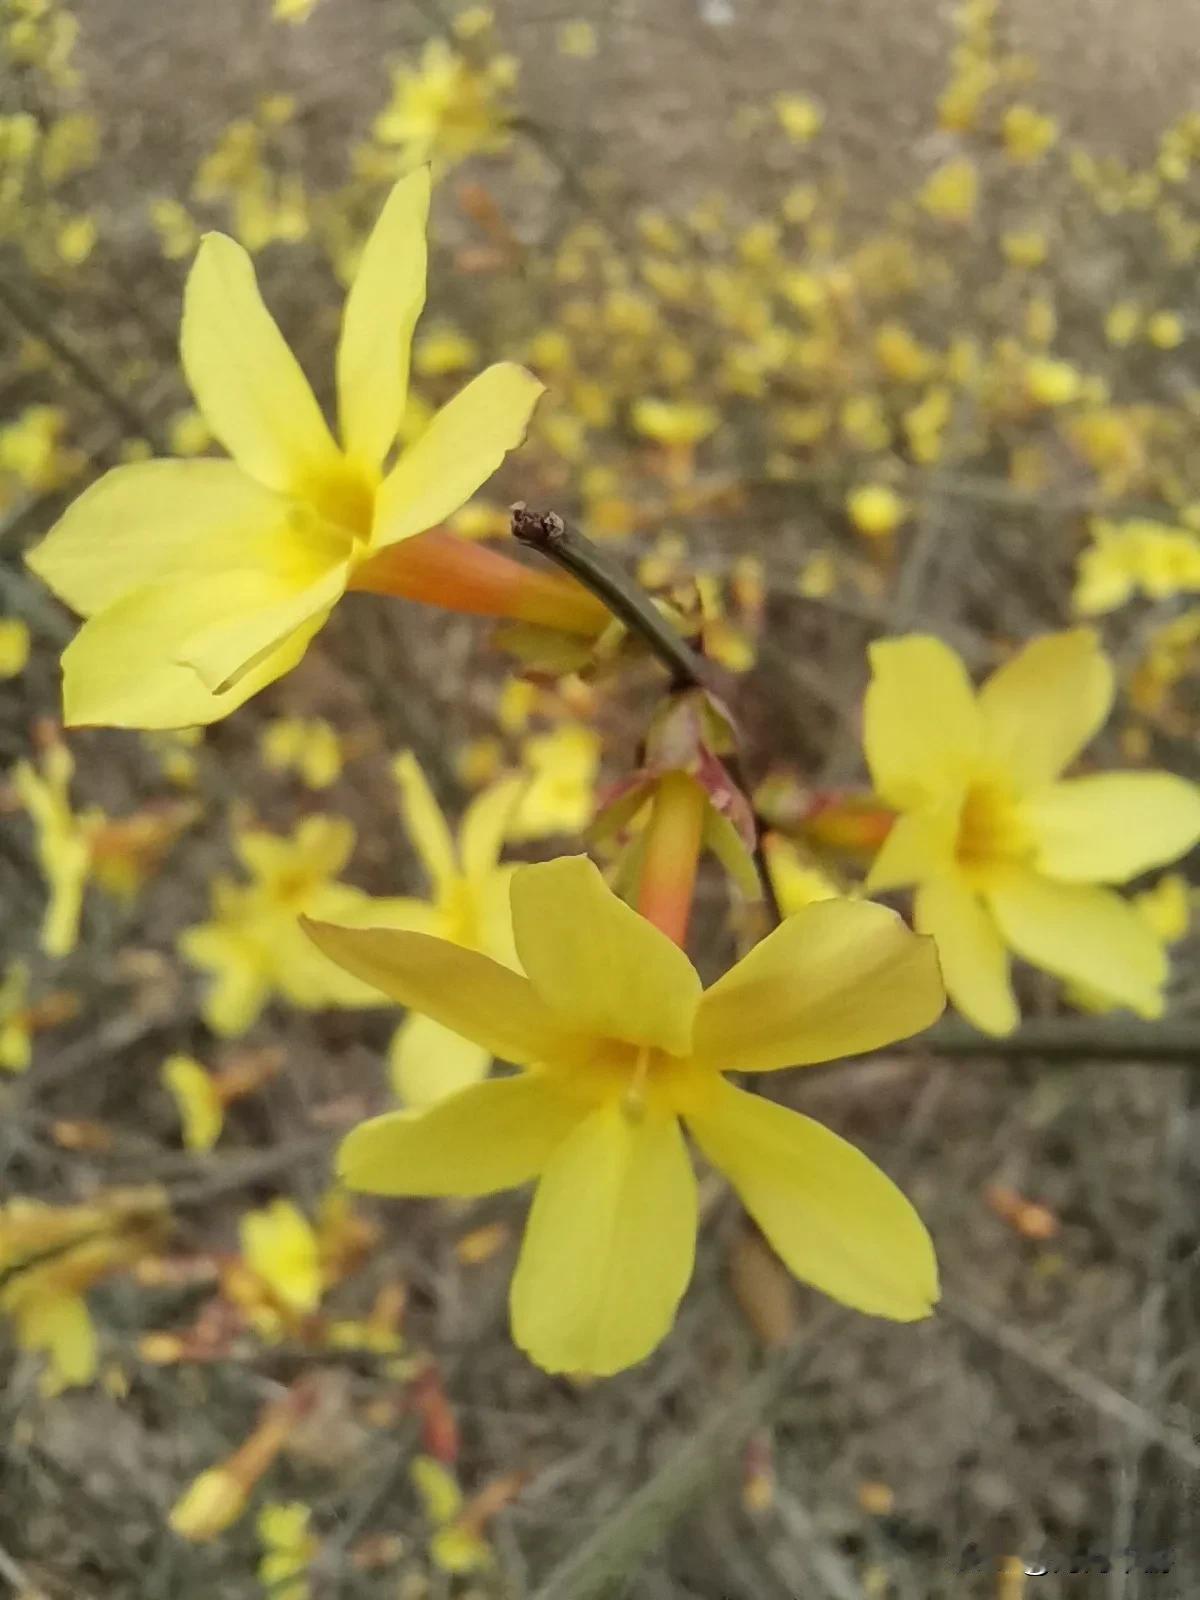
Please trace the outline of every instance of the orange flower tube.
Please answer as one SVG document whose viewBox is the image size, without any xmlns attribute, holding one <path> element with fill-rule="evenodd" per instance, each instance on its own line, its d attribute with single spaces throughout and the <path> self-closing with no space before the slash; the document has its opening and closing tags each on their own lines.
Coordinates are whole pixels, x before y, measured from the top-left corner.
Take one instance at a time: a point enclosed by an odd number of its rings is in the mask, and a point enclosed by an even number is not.
<svg viewBox="0 0 1200 1600">
<path fill-rule="evenodd" d="M 665 773 L 656 786 L 647 830 L 637 909 L 642 915 L 681 947 L 685 944 L 697 872 L 707 800 L 704 790 L 693 778 L 679 771 Z"/>
<path fill-rule="evenodd" d="M 574 580 L 549 571 L 537 571 L 484 546 L 437 528 L 389 547 L 357 569 L 348 587 L 404 598 L 457 611 L 529 623 L 589 637 L 597 636 L 611 620 L 605 606 Z"/>
</svg>

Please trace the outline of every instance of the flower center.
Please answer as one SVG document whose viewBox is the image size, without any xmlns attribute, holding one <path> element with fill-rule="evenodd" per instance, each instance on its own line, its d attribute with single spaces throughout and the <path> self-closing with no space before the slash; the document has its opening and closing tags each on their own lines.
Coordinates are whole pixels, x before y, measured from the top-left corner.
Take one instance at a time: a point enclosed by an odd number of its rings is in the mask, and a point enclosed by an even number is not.
<svg viewBox="0 0 1200 1600">
<path fill-rule="evenodd" d="M 967 792 L 961 811 L 955 852 L 959 865 L 968 872 L 984 870 L 995 865 L 1026 859 L 1031 853 L 1033 842 L 1010 792 L 1002 785 L 992 780 L 974 783 Z"/>
<path fill-rule="evenodd" d="M 373 527 L 376 485 L 365 472 L 358 470 L 350 462 L 344 462 L 342 470 L 321 477 L 307 486 L 306 501 L 318 514 L 325 527 L 348 539 L 354 554 L 360 558 L 366 553 Z"/>
</svg>

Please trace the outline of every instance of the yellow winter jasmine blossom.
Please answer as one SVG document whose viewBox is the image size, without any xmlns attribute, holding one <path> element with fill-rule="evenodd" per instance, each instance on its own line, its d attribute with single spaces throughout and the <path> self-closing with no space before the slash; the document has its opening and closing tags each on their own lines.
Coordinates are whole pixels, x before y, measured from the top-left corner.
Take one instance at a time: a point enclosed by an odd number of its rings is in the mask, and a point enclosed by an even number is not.
<svg viewBox="0 0 1200 1600">
<path fill-rule="evenodd" d="M 314 1311 L 319 1303 L 323 1286 L 318 1236 L 312 1226 L 292 1201 L 280 1197 L 263 1208 L 244 1213 L 240 1223 L 240 1242 L 245 1263 L 267 1288 L 285 1312 L 303 1314 Z"/>
<path fill-rule="evenodd" d="M 900 815 L 870 870 L 869 892 L 916 884 L 915 926 L 936 939 L 948 993 L 960 1010 L 985 1032 L 1008 1033 L 1019 1020 L 1009 976 L 1009 950 L 1069 983 L 1096 989 L 1147 1016 L 1160 1014 L 1166 965 L 1162 944 L 1132 906 L 1108 888 L 1183 854 L 1200 838 L 1200 791 L 1180 777 L 1158 772 L 1096 774 L 1063 780 L 1063 772 L 1103 724 L 1113 703 L 1113 671 L 1092 630 L 1084 628 L 1035 639 L 974 692 L 958 655 L 936 638 L 914 634 L 871 646 L 872 677 L 865 704 L 864 744 L 876 790 Z"/>
<path fill-rule="evenodd" d="M 97 1337 L 84 1297 L 94 1283 L 138 1260 L 159 1245 L 167 1218 L 162 1192 L 147 1188 L 112 1191 L 89 1204 L 57 1207 L 18 1197 L 0 1208 L 0 1310 L 12 1320 L 18 1346 L 46 1357 L 39 1385 L 46 1395 L 93 1381 L 98 1367 Z"/>
<path fill-rule="evenodd" d="M 323 958 L 303 936 L 296 920 L 301 913 L 366 926 L 422 926 L 426 907 L 402 897 L 376 898 L 336 879 L 349 860 L 355 841 L 354 829 L 344 819 L 313 814 L 303 820 L 289 839 L 255 828 L 240 833 L 234 849 L 252 881 L 244 885 L 222 875 L 213 882 L 213 918 L 183 930 L 178 945 L 185 958 L 215 975 L 203 1007 L 204 1018 L 214 1031 L 227 1037 L 246 1032 L 274 993 L 303 1008 L 371 1006 L 380 1003 L 378 995 Z"/>
<path fill-rule="evenodd" d="M 567 722 L 549 732 L 524 739 L 520 756 L 529 781 L 509 829 L 509 837 L 521 841 L 557 834 L 579 833 L 590 821 L 594 810 L 601 741 L 595 730 L 580 722 Z"/>
<path fill-rule="evenodd" d="M 501 779 L 475 798 L 466 810 L 456 841 L 416 759 L 409 751 L 397 758 L 393 768 L 407 830 L 433 885 L 433 898 L 421 920 L 415 905 L 413 928 L 482 952 L 511 967 L 517 967 L 509 908 L 509 887 L 512 869 L 498 864 L 507 830 L 524 785 L 520 778 Z M 491 1059 L 490 1052 L 415 1010 L 398 1026 L 388 1054 L 395 1093 L 410 1106 L 422 1106 L 486 1076 Z"/>
<path fill-rule="evenodd" d="M 224 1123 L 224 1105 L 215 1079 L 200 1062 L 185 1054 L 175 1053 L 166 1058 L 160 1070 L 161 1081 L 176 1101 L 181 1120 L 184 1146 L 188 1151 L 205 1152 L 215 1147 Z"/>
<path fill-rule="evenodd" d="M 542 385 L 511 362 L 488 367 L 443 408 L 389 467 L 406 401 L 410 342 L 424 301 L 429 173 L 420 169 L 395 185 L 368 241 L 345 304 L 336 364 L 340 443 L 334 440 L 303 374 L 260 298 L 250 257 L 236 241 L 214 232 L 202 240 L 185 291 L 181 346 L 184 371 L 204 422 L 233 459 L 149 460 L 113 469 L 80 496 L 30 558 L 30 565 L 59 596 L 88 620 L 62 657 L 66 722 L 164 729 L 213 722 L 296 665 L 348 586 L 369 586 L 365 563 L 438 524 L 470 498 L 522 438 Z"/>
<path fill-rule="evenodd" d="M 515 870 L 510 888 L 514 935 L 525 977 L 483 956 L 425 935 L 307 925 L 322 949 L 360 977 L 523 1069 L 515 1076 L 473 1085 L 423 1111 L 386 1114 L 353 1130 L 339 1150 L 339 1173 L 353 1189 L 387 1195 L 479 1195 L 539 1179 L 511 1292 L 515 1341 L 546 1370 L 610 1374 L 645 1358 L 667 1334 L 692 1271 L 697 1223 L 696 1184 L 680 1121 L 709 1160 L 726 1174 L 779 1255 L 797 1275 L 859 1310 L 900 1320 L 923 1318 L 938 1298 L 936 1265 L 930 1240 L 908 1200 L 864 1157 L 826 1128 L 729 1083 L 729 1071 L 767 1072 L 873 1049 L 923 1029 L 939 1014 L 944 1000 L 932 947 L 882 906 L 833 900 L 790 917 L 707 992 L 683 950 L 614 895 L 586 857 L 568 857 Z"/>
<path fill-rule="evenodd" d="M 319 1543 L 310 1530 L 311 1510 L 302 1502 L 271 1502 L 264 1505 L 257 1518 L 256 1529 L 263 1553 L 259 1561 L 257 1575 L 261 1583 L 274 1600 L 309 1600 L 312 1590 L 305 1573 L 319 1550 Z"/>
<path fill-rule="evenodd" d="M 19 762 L 13 772 L 14 786 L 36 829 L 36 852 L 50 892 L 40 935 L 41 949 L 48 955 L 59 957 L 69 954 L 77 942 L 85 888 L 90 874 L 91 850 L 86 828 L 70 806 L 69 787 L 74 771 L 74 760 L 64 743 L 50 743 L 43 756 L 41 773 L 30 762 Z"/>
<path fill-rule="evenodd" d="M 11 964 L 0 978 L 0 1071 L 19 1073 L 27 1071 L 32 1059 L 32 1034 L 31 1009 L 29 1003 L 29 968 L 25 962 L 18 961 Z"/>
</svg>

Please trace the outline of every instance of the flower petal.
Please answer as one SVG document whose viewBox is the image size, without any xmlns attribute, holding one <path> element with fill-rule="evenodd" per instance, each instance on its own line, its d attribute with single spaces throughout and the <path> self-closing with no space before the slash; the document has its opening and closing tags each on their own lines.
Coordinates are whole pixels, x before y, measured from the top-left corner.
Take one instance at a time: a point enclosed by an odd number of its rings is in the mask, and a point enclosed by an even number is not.
<svg viewBox="0 0 1200 1600">
<path fill-rule="evenodd" d="M 400 808 L 406 831 L 433 885 L 440 891 L 452 884 L 459 876 L 459 865 L 453 839 L 441 808 L 415 755 L 406 750 L 392 761 L 392 772 L 399 791 Z"/>
<path fill-rule="evenodd" d="M 17 1297 L 9 1309 L 14 1321 L 18 1346 L 28 1350 L 44 1352 L 49 1364 L 39 1381 L 42 1392 L 47 1395 L 58 1394 L 63 1388 L 88 1384 L 95 1376 L 98 1366 L 98 1350 L 95 1328 L 83 1296 L 68 1292 L 54 1293 L 29 1293 Z"/>
<path fill-rule="evenodd" d="M 903 813 L 897 816 L 871 865 L 867 880 L 868 892 L 878 892 L 907 886 L 944 872 L 951 863 L 955 838 L 956 807 L 934 811 Z"/>
<path fill-rule="evenodd" d="M 366 242 L 344 308 L 337 358 L 338 407 L 342 440 L 346 453 L 369 467 L 377 469 L 395 441 L 406 401 L 412 335 L 425 301 L 427 256 L 426 231 L 430 199 L 430 169 L 421 167 L 395 184 Z"/>
<path fill-rule="evenodd" d="M 972 687 L 961 659 L 951 648 L 933 636 L 909 635 L 875 642 L 868 649 L 872 674 L 864 702 L 864 749 L 875 787 L 881 796 L 900 809 L 944 799 L 947 792 L 962 785 L 979 748 L 979 718 Z"/>
<path fill-rule="evenodd" d="M 336 963 L 404 1006 L 427 1015 L 474 1042 L 498 1058 L 519 1064 L 572 1058 L 574 1041 L 528 980 L 487 957 L 438 938 L 407 931 L 350 928 L 304 919 L 302 925 L 320 949 Z"/>
<path fill-rule="evenodd" d="M 448 402 L 402 455 L 379 488 L 371 546 L 377 550 L 433 527 L 461 507 L 499 467 L 506 453 L 520 445 L 543 385 L 522 367 L 506 362 L 490 366 Z"/>
<path fill-rule="evenodd" d="M 579 1121 L 579 1104 L 557 1093 L 554 1085 L 539 1074 L 526 1073 L 476 1084 L 418 1111 L 399 1111 L 376 1117 L 358 1126 L 343 1140 L 337 1155 L 337 1174 L 349 1187 L 363 1192 L 394 1196 L 476 1196 L 523 1184 L 538 1174 Z"/>
<path fill-rule="evenodd" d="M 1177 775 L 1160 772 L 1102 774 L 1067 780 L 1044 789 L 1024 802 L 1023 813 L 1036 835 L 1038 847 L 1036 865 L 1041 873 L 1063 881 L 1121 883 L 1152 867 L 1177 859 L 1200 840 L 1200 788 Z"/>
<path fill-rule="evenodd" d="M 492 1057 L 486 1050 L 428 1017 L 412 1012 L 396 1030 L 388 1051 L 389 1076 L 395 1093 L 404 1104 L 411 1107 L 424 1107 L 486 1078 Z"/>
<path fill-rule="evenodd" d="M 1036 638 L 988 678 L 978 691 L 986 752 L 1025 788 L 1051 782 L 1069 765 L 1107 719 L 1113 696 L 1113 671 L 1093 628 L 1080 628 Z"/>
<path fill-rule="evenodd" d="M 326 570 L 313 582 L 301 588 L 275 574 L 256 569 L 226 572 L 189 584 L 190 593 L 200 598 L 196 609 L 203 614 L 205 587 L 223 598 L 222 616 L 188 632 L 175 646 L 173 659 L 195 670 L 206 686 L 216 695 L 233 686 L 316 616 L 326 619 L 345 589 L 348 568 L 344 563 Z"/>
<path fill-rule="evenodd" d="M 205 234 L 186 282 L 180 350 L 188 383 L 209 428 L 243 470 L 270 488 L 302 494 L 311 483 L 344 477 L 344 463 L 304 374 L 260 297 L 251 258 L 239 244 L 221 233 Z"/>
<path fill-rule="evenodd" d="M 997 1035 L 1010 1033 L 1020 1019 L 1010 980 L 1008 953 L 990 910 L 958 875 L 946 875 L 920 884 L 914 898 L 914 924 L 920 932 L 934 938 L 947 994 L 958 1010 L 982 1031 Z"/>
<path fill-rule="evenodd" d="M 829 1060 L 877 1048 L 925 1029 L 941 1014 L 945 1000 L 932 941 L 914 935 L 895 912 L 870 902 L 835 899 L 810 904 L 790 916 L 703 995 L 697 1016 L 693 1056 L 698 1065 L 718 1071 L 766 1071 Z"/>
<path fill-rule="evenodd" d="M 25 557 L 29 566 L 69 607 L 89 616 L 138 589 L 170 577 L 194 576 L 217 569 L 266 564 L 267 552 L 288 524 L 289 502 L 249 477 L 231 461 L 202 459 L 185 461 L 155 460 L 112 468 L 72 503 L 42 542 Z"/>
<path fill-rule="evenodd" d="M 698 975 L 683 950 L 611 892 L 595 865 L 586 856 L 572 856 L 518 868 L 513 875 L 511 894 L 514 935 L 520 963 L 543 1001 L 568 1026 L 580 1033 L 657 1047 L 679 1057 L 688 1054 L 701 987 Z"/>
<path fill-rule="evenodd" d="M 194 670 L 173 660 L 180 639 L 195 627 L 200 583 L 213 587 L 212 579 L 154 584 L 129 594 L 87 621 L 62 656 L 64 719 L 68 726 L 110 726 L 149 729 L 169 729 L 209 724 L 227 715 L 258 691 L 296 666 L 329 614 L 320 610 L 222 693 L 211 693 Z"/>
<path fill-rule="evenodd" d="M 506 840 L 509 824 L 526 787 L 526 780 L 518 776 L 500 779 L 481 792 L 466 808 L 459 831 L 459 852 L 464 874 L 473 881 L 483 879 L 495 870 Z"/>
<path fill-rule="evenodd" d="M 790 1271 L 835 1299 L 864 1312 L 903 1322 L 927 1317 L 939 1297 L 937 1266 L 932 1243 L 921 1219 L 897 1186 L 859 1150 L 813 1120 L 717 1079 L 698 1107 L 687 1115 L 688 1128 L 707 1158 L 726 1175 L 755 1221 Z"/>
<path fill-rule="evenodd" d="M 1020 868 L 990 876 L 985 893 L 1001 931 L 1011 948 L 1026 960 L 1064 980 L 1092 987 L 1147 1016 L 1161 1012 L 1161 991 L 1168 972 L 1164 949 L 1136 909 L 1109 889 L 1057 882 Z"/>
<path fill-rule="evenodd" d="M 553 1153 L 537 1187 L 510 1296 L 514 1341 L 545 1371 L 609 1375 L 644 1359 L 670 1330 L 693 1267 L 697 1221 L 696 1182 L 676 1117 L 657 1113 L 632 1120 L 614 1103 L 591 1113 Z"/>
</svg>

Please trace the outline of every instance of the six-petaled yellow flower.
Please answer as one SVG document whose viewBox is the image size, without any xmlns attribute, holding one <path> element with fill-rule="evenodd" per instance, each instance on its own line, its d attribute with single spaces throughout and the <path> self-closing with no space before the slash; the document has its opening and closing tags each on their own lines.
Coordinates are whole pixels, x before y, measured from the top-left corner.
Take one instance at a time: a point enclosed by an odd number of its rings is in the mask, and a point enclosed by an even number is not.
<svg viewBox="0 0 1200 1600">
<path fill-rule="evenodd" d="M 998 1034 L 1010 1032 L 1019 1019 L 1009 973 L 1009 950 L 1069 983 L 1084 985 L 1150 1017 L 1160 1014 L 1167 967 L 1163 946 L 1137 911 L 1110 888 L 1185 853 L 1200 837 L 1200 790 L 1180 777 L 1160 772 L 1103 773 L 1063 779 L 1062 774 L 1103 724 L 1113 705 L 1113 671 L 1093 631 L 1086 628 L 1040 637 L 991 675 L 976 694 L 957 654 L 934 637 L 914 635 L 879 642 L 871 648 L 872 678 L 866 697 L 864 743 L 878 795 L 901 813 L 870 871 L 869 892 L 915 885 L 915 926 L 936 939 L 948 993 L 958 1008 L 981 1029 Z"/>
<path fill-rule="evenodd" d="M 181 340 L 183 366 L 197 406 L 212 433 L 234 459 L 152 460 L 115 468 L 81 495 L 30 558 L 30 565 L 59 596 L 88 619 L 62 657 L 67 723 L 162 728 L 211 723 L 295 666 L 332 609 L 369 560 L 438 524 L 467 501 L 521 440 L 542 385 L 511 362 L 490 366 L 444 406 L 389 466 L 406 402 L 411 337 L 424 302 L 429 174 L 420 169 L 395 185 L 366 245 L 344 308 L 336 365 L 340 441 L 335 439 L 296 360 L 259 296 L 251 258 L 237 242 L 217 232 L 204 237 L 187 281 Z"/>
<path fill-rule="evenodd" d="M 789 1269 L 851 1307 L 903 1321 L 925 1317 L 938 1296 L 936 1265 L 929 1237 L 908 1200 L 870 1161 L 823 1126 L 729 1083 L 730 1071 L 767 1072 L 869 1050 L 924 1029 L 939 1014 L 944 999 L 933 948 L 882 906 L 838 900 L 816 904 L 788 919 L 706 992 L 683 950 L 614 895 L 586 857 L 567 857 L 515 871 L 511 891 L 514 939 L 527 978 L 477 953 L 422 934 L 308 925 L 323 950 L 366 981 L 523 1069 L 515 1076 L 473 1085 L 423 1111 L 388 1113 L 353 1130 L 340 1149 L 339 1173 L 352 1188 L 387 1195 L 479 1195 L 539 1179 L 510 1298 L 514 1337 L 531 1358 L 549 1370 L 612 1374 L 648 1355 L 668 1332 L 692 1270 L 697 1224 L 697 1185 L 680 1123 L 728 1179 Z"/>
</svg>

